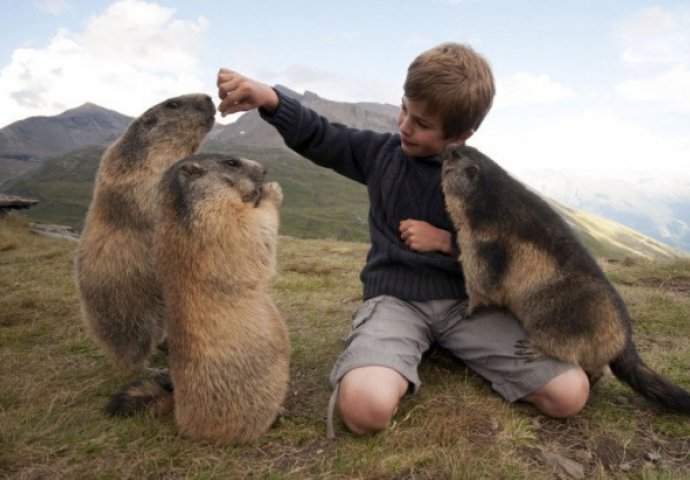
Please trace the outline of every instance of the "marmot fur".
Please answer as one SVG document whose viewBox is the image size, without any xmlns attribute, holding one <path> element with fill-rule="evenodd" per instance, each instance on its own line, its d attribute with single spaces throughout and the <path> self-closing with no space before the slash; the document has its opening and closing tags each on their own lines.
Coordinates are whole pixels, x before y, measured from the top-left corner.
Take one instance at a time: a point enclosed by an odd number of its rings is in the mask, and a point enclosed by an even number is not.
<svg viewBox="0 0 690 480">
<path fill-rule="evenodd" d="M 152 350 L 164 338 L 163 305 L 160 287 L 154 275 L 152 237 L 156 203 L 156 190 L 163 173 L 175 162 L 195 152 L 214 123 L 215 108 L 210 97 L 202 94 L 191 94 L 169 99 L 149 109 L 134 121 L 123 134 L 106 151 L 101 160 L 95 183 L 93 198 L 87 214 L 76 257 L 76 277 L 84 320 L 92 335 L 104 349 L 120 373 L 129 374 L 143 367 Z"/>
<path fill-rule="evenodd" d="M 468 314 L 483 306 L 496 305 L 505 307 L 521 321 L 529 336 L 529 341 L 518 347 L 518 352 L 529 357 L 541 353 L 578 365 L 594 380 L 600 377 L 608 364 L 616 376 L 648 399 L 665 408 L 680 413 L 690 414 L 690 394 L 662 377 L 645 365 L 639 356 L 632 338 L 632 323 L 625 304 L 594 259 L 577 239 L 565 221 L 539 196 L 514 179 L 493 161 L 474 148 L 458 144 L 447 146 L 443 156 L 443 188 L 448 211 L 458 231 L 457 238 L 469 301 Z"/>
<path fill-rule="evenodd" d="M 176 164 L 165 174 L 160 187 L 160 216 L 155 231 L 156 269 L 165 297 L 169 355 L 176 421 L 182 433 L 190 437 L 218 443 L 241 443 L 254 440 L 271 426 L 281 409 L 288 386 L 289 362 L 289 340 L 286 326 L 267 291 L 269 281 L 275 276 L 277 236 L 282 191 L 276 182 L 263 183 L 265 171 L 261 165 L 253 161 L 220 154 L 193 155 Z M 112 413 L 126 416 L 127 391 L 113 398 L 108 409 Z M 161 398 L 166 396 L 166 388 L 160 388 Z"/>
</svg>

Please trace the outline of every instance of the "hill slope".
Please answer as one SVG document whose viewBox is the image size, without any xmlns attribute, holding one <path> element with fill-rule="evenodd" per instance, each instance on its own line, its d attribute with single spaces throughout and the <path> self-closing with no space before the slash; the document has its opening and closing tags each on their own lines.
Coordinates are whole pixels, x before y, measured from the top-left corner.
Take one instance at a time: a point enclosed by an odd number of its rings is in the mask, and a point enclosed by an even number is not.
<svg viewBox="0 0 690 480">
<path fill-rule="evenodd" d="M 286 195 L 281 214 L 281 230 L 283 234 L 303 238 L 334 238 L 343 240 L 368 241 L 367 223 L 368 201 L 364 186 L 346 179 L 329 170 L 315 166 L 305 159 L 284 148 L 260 149 L 238 147 L 231 150 L 236 154 L 257 160 L 268 168 L 269 178 L 280 182 Z M 42 201 L 24 214 L 37 221 L 65 224 L 80 230 L 92 194 L 93 182 L 104 147 L 90 147 L 45 161 L 40 167 L 18 178 L 3 190 L 9 193 L 37 198 Z M 567 208 L 551 200 L 551 205 L 564 217 L 584 243 L 596 256 L 619 259 L 630 257 L 639 257 L 651 259 L 669 259 L 681 257 L 685 254 L 615 222 L 581 211 Z"/>
<path fill-rule="evenodd" d="M 47 158 L 76 150 L 91 145 L 105 145 L 117 138 L 131 122 L 131 118 L 116 112 L 88 103 L 77 108 L 66 111 L 59 115 L 50 117 L 32 117 L 15 122 L 0 130 L 0 178 L 8 180 L 38 166 Z"/>
</svg>

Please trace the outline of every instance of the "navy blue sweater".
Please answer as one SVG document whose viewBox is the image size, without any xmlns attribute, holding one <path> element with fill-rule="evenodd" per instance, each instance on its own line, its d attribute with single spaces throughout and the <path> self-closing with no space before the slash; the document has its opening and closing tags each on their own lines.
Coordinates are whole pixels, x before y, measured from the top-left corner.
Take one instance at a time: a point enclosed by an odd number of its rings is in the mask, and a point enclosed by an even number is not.
<svg viewBox="0 0 690 480">
<path fill-rule="evenodd" d="M 454 232 L 454 228 L 446 210 L 441 187 L 441 156 L 413 158 L 403 153 L 399 135 L 354 129 L 329 121 L 292 98 L 278 92 L 280 103 L 274 112 L 260 111 L 262 118 L 275 127 L 290 148 L 318 165 L 328 168 L 367 186 L 370 208 L 368 217 L 371 245 L 361 276 L 364 299 L 386 294 L 410 301 L 423 301 L 448 298 L 466 298 L 464 283 L 457 255 L 449 256 L 437 252 L 417 253 L 410 250 L 404 245 L 399 232 L 399 223 L 406 219 L 422 220 L 447 231 Z"/>
</svg>

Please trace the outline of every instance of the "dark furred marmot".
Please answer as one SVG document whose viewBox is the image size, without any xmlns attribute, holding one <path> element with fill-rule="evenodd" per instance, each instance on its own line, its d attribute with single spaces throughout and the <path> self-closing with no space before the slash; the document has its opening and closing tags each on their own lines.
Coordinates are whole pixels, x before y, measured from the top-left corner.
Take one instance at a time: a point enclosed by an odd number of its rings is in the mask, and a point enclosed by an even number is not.
<svg viewBox="0 0 690 480">
<path fill-rule="evenodd" d="M 468 314 L 483 306 L 498 305 L 507 308 L 520 320 L 529 334 L 529 342 L 517 348 L 526 356 L 542 353 L 580 366 L 594 379 L 600 378 L 608 364 L 616 376 L 650 400 L 667 409 L 684 414 L 690 414 L 690 394 L 666 380 L 643 363 L 633 342 L 631 320 L 625 304 L 594 259 L 577 239 L 563 219 L 536 194 L 514 179 L 497 164 L 474 148 L 454 143 L 446 149 L 443 156 L 443 188 L 449 213 L 458 230 L 458 245 L 469 298 Z"/>
<path fill-rule="evenodd" d="M 289 340 L 286 326 L 267 291 L 269 283 L 275 274 L 279 208 L 282 202 L 282 191 L 276 182 L 263 183 L 265 169 L 254 161 L 218 154 L 192 155 L 175 165 L 165 174 L 160 187 L 160 215 L 155 234 L 156 269 L 165 297 L 169 355 L 176 421 L 182 433 L 190 437 L 218 443 L 241 443 L 254 440 L 271 426 L 281 409 L 287 389 L 289 369 Z M 132 396 L 141 395 L 148 397 L 150 390 L 139 383 L 129 396 L 128 389 L 114 396 L 108 409 L 111 413 L 125 415 Z M 159 393 L 166 397 L 166 389 L 160 388 Z"/>
<path fill-rule="evenodd" d="M 134 121 L 120 138 L 111 145 L 102 157 L 95 183 L 93 198 L 87 214 L 76 258 L 76 276 L 84 320 L 93 336 L 104 349 L 120 373 L 130 374 L 142 367 L 152 350 L 164 337 L 163 306 L 160 287 L 155 277 L 151 244 L 156 204 L 157 186 L 164 172 L 175 162 L 195 152 L 214 123 L 215 108 L 210 97 L 202 94 L 191 94 L 169 99 L 149 109 Z"/>
</svg>

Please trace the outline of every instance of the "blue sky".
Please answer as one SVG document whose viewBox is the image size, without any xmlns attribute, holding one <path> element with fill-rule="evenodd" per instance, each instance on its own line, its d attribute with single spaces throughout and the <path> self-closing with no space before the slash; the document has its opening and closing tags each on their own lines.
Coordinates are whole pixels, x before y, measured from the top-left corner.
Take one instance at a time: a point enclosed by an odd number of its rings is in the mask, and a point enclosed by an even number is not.
<svg viewBox="0 0 690 480">
<path fill-rule="evenodd" d="M 495 106 L 471 142 L 518 174 L 549 170 L 571 175 L 639 181 L 653 177 L 687 189 L 690 169 L 690 5 L 687 1 L 597 0 L 438 0 L 264 1 L 72 0 L 0 1 L 0 127 L 32 115 L 53 115 L 88 101 L 134 116 L 167 97 L 200 90 L 215 96 L 215 74 L 222 65 L 271 84 L 280 83 L 300 92 L 309 90 L 331 100 L 399 103 L 406 67 L 419 52 L 445 41 L 467 42 L 490 61 L 499 86 Z"/>
</svg>

